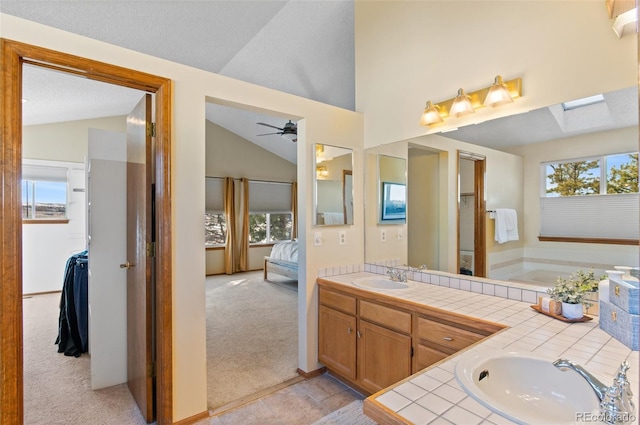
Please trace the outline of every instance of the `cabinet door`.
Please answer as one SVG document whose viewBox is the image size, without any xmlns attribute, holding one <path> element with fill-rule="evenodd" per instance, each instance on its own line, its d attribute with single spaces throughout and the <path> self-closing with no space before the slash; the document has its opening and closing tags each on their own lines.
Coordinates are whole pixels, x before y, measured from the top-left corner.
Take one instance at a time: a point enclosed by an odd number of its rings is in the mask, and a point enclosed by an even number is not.
<svg viewBox="0 0 640 425">
<path fill-rule="evenodd" d="M 418 343 L 415 355 L 415 364 L 414 373 L 415 373 L 451 355 L 435 349 Z"/>
<path fill-rule="evenodd" d="M 324 306 L 320 306 L 319 313 L 319 361 L 323 363 L 326 367 L 343 376 L 355 380 L 356 378 L 356 318 Z"/>
<path fill-rule="evenodd" d="M 358 369 L 359 381 L 364 389 L 374 393 L 395 383 L 411 375 L 411 337 L 361 320 L 359 329 L 358 348 Z"/>
</svg>

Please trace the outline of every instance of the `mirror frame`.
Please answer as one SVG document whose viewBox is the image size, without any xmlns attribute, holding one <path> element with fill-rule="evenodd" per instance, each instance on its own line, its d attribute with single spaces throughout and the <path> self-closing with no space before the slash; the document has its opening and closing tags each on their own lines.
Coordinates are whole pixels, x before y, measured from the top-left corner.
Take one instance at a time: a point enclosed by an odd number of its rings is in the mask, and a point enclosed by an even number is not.
<svg viewBox="0 0 640 425">
<path fill-rule="evenodd" d="M 316 227 L 349 226 L 354 224 L 353 213 L 351 215 L 351 223 L 348 218 L 347 201 L 346 179 L 348 175 L 353 176 L 354 158 L 354 153 L 352 148 L 317 143 L 314 144 L 312 153 L 313 157 L 313 225 Z M 340 192 L 342 199 L 341 206 L 341 210 L 343 217 L 343 223 L 333 223 L 327 224 L 323 223 L 319 223 L 318 198 L 318 182 L 323 180 L 318 179 L 317 171 L 320 163 L 317 161 L 318 157 L 317 153 L 320 146 L 327 147 L 344 151 L 344 155 L 350 155 L 350 169 L 342 169 L 340 179 L 341 188 Z M 351 183 L 351 201 L 354 197 L 353 188 L 353 180 Z"/>
</svg>

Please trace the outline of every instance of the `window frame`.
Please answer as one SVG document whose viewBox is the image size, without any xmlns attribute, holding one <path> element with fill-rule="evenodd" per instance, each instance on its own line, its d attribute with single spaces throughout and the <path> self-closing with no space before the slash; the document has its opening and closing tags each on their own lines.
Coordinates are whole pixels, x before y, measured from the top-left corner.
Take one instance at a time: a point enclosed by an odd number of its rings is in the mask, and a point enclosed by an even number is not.
<svg viewBox="0 0 640 425">
<path fill-rule="evenodd" d="M 262 242 L 251 242 L 251 228 L 248 229 L 249 239 L 249 246 L 259 246 L 272 245 L 278 242 L 289 240 L 291 239 L 290 234 L 288 239 L 276 240 L 271 241 L 271 225 L 270 218 L 272 214 L 288 214 L 292 223 L 293 221 L 293 211 L 275 211 L 269 212 L 249 211 L 249 216 L 254 215 L 266 215 L 266 241 Z"/>
<path fill-rule="evenodd" d="M 27 182 L 31 189 L 31 193 L 28 197 L 26 205 L 32 205 L 30 216 L 26 217 L 24 215 L 24 193 L 22 194 L 21 201 L 22 222 L 32 224 L 65 224 L 69 222 L 68 214 L 69 198 L 69 187 L 68 180 L 63 181 L 53 180 L 49 180 L 45 178 L 35 179 L 23 178 L 21 181 L 21 192 Z M 63 184 L 65 189 L 64 210 L 64 217 L 36 217 L 37 194 L 36 185 L 39 183 L 58 183 Z"/>
</svg>

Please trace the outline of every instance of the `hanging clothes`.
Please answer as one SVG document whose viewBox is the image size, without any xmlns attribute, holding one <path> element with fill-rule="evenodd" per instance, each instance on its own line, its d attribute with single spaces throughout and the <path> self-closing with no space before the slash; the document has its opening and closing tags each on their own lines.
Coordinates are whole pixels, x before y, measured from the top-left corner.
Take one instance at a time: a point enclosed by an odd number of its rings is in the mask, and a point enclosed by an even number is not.
<svg viewBox="0 0 640 425">
<path fill-rule="evenodd" d="M 55 342 L 58 346 L 58 352 L 70 356 L 78 357 L 84 352 L 88 352 L 88 250 L 72 255 L 66 262 L 65 274 L 59 308 L 60 308 L 58 334 Z"/>
</svg>

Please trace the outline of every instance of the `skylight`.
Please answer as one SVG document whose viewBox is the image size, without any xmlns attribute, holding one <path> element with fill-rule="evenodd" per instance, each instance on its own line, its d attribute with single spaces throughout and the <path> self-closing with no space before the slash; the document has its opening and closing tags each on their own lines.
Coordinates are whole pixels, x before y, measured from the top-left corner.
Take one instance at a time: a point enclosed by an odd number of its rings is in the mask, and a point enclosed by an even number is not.
<svg viewBox="0 0 640 425">
<path fill-rule="evenodd" d="M 599 95 L 595 95 L 562 103 L 563 108 L 565 111 L 574 109 L 594 104 L 604 102 L 604 98 L 602 94 L 597 94 Z"/>
</svg>

